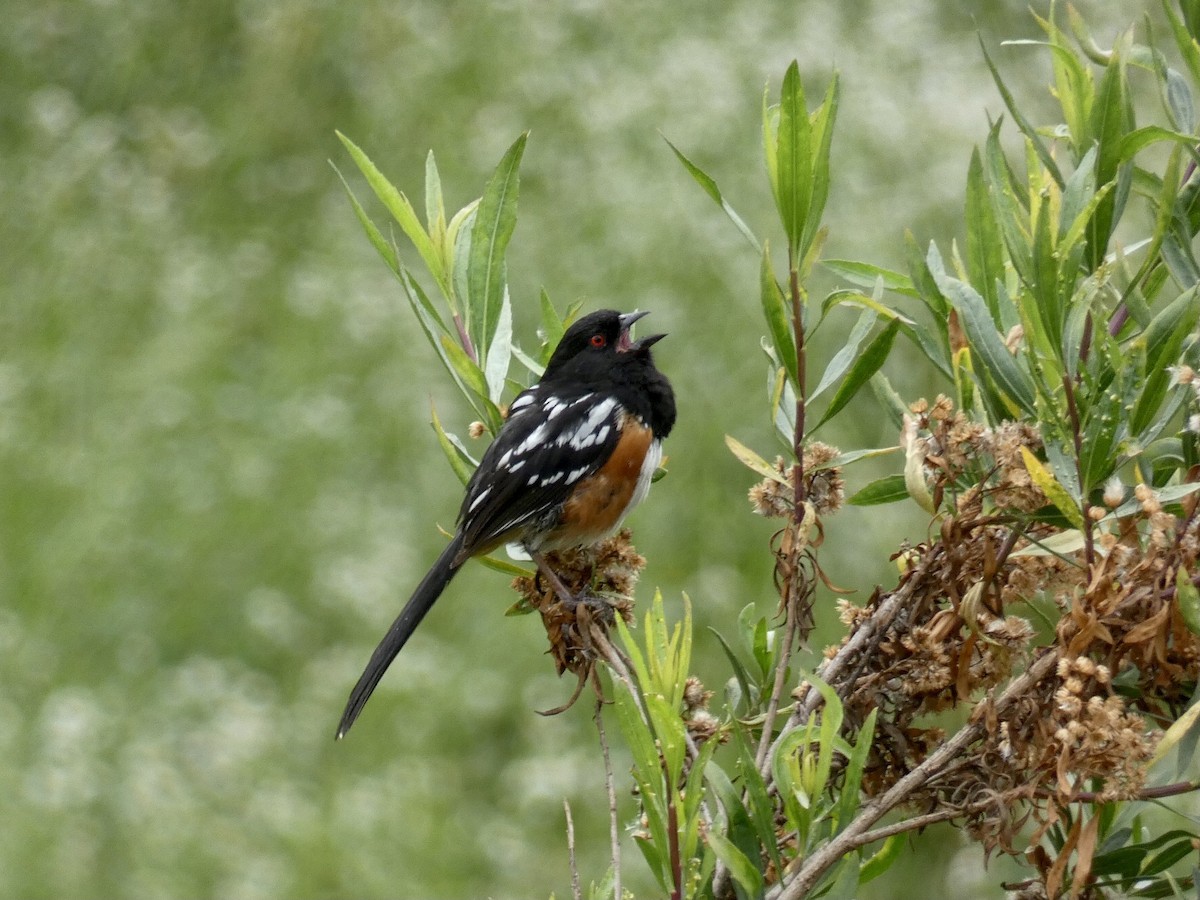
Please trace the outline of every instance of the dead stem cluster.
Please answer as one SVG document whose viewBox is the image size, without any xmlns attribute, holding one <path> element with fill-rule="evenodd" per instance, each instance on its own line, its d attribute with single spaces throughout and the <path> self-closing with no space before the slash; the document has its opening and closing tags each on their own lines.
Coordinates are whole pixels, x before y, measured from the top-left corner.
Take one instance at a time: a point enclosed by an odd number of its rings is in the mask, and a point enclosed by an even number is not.
<svg viewBox="0 0 1200 900">
<path fill-rule="evenodd" d="M 849 632 L 840 646 L 827 649 L 825 667 L 840 674 L 834 683 L 851 721 L 862 722 L 873 708 L 880 714 L 863 788 L 878 797 L 923 764 L 952 731 L 974 727 L 979 734 L 967 750 L 931 773 L 903 801 L 908 808 L 962 820 L 989 851 L 1025 852 L 1017 831 L 1030 819 L 1038 824 L 1033 843 L 1079 799 L 1100 800 L 1138 798 L 1160 731 L 1184 710 L 1200 673 L 1200 643 L 1186 625 L 1174 597 L 1177 572 L 1195 578 L 1198 537 L 1195 501 L 1172 513 L 1164 511 L 1150 487 L 1137 485 L 1138 509 L 1130 515 L 1091 523 L 1097 553 L 1089 566 L 1082 548 L 1050 554 L 1039 547 L 1060 530 L 1047 522 L 1048 501 L 1024 467 L 1020 448 L 1040 449 L 1039 433 L 1029 425 L 1009 424 L 992 429 L 969 421 L 944 398 L 913 405 L 923 478 L 945 514 L 936 537 L 897 556 L 906 568 L 896 593 L 877 592 L 863 609 L 842 602 L 839 613 Z M 1011 681 L 1050 653 L 1057 661 L 1021 695 L 995 703 Z M 885 602 L 901 590 L 908 596 L 900 609 Z M 878 631 L 865 645 L 853 637 L 864 628 Z M 877 619 L 884 607 L 892 618 L 882 627 Z M 1057 861 L 1045 859 L 1044 876 Z"/>
<path fill-rule="evenodd" d="M 569 671 L 585 680 L 596 657 L 589 634 L 589 626 L 596 624 L 606 632 L 617 613 L 629 624 L 632 620 L 634 590 L 646 560 L 634 549 L 629 529 L 624 529 L 595 546 L 546 552 L 546 560 L 568 590 L 582 602 L 572 607 L 563 603 L 550 584 L 544 582 L 537 573 L 515 577 L 511 586 L 521 596 L 518 606 L 536 609 L 541 616 L 550 644 L 548 652 L 553 659 L 558 674 Z M 588 608 L 587 623 L 581 622 L 580 608 Z"/>
</svg>

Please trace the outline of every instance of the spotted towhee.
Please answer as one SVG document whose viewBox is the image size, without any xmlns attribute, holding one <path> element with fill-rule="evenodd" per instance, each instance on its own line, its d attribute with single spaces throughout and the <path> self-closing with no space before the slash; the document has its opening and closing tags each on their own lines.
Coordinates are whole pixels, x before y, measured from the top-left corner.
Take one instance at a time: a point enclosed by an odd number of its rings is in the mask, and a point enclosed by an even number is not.
<svg viewBox="0 0 1200 900">
<path fill-rule="evenodd" d="M 674 426 L 676 411 L 671 383 L 654 365 L 649 348 L 666 335 L 656 334 L 633 342 L 629 332 L 633 323 L 647 313 L 600 310 L 581 318 L 566 331 L 545 369 L 541 381 L 515 397 L 504 424 L 470 480 L 459 512 L 456 532 L 374 652 L 351 693 L 336 734 L 340 739 L 349 730 L 385 671 L 458 570 L 469 559 L 510 543 L 518 544 L 535 560 L 541 573 L 567 603 L 574 600 L 542 559 L 545 551 L 592 545 L 615 531 L 628 511 L 645 497 L 661 458 L 661 442 Z"/>
</svg>

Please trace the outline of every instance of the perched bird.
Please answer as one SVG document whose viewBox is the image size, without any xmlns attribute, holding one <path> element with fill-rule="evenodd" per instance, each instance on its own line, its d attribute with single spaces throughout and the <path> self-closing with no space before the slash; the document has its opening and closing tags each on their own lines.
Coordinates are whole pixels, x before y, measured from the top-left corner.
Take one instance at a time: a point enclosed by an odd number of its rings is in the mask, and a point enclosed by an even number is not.
<svg viewBox="0 0 1200 900">
<path fill-rule="evenodd" d="M 372 656 L 351 693 L 336 734 L 339 739 L 350 729 L 389 665 L 462 565 L 469 559 L 513 542 L 526 550 L 564 602 L 575 602 L 542 557 L 546 551 L 592 545 L 616 531 L 628 511 L 645 497 L 662 456 L 661 442 L 672 429 L 677 411 L 668 379 L 654 366 L 650 347 L 666 335 L 656 334 L 634 342 L 629 334 L 632 324 L 648 313 L 601 310 L 583 317 L 569 327 L 549 360 L 540 382 L 518 395 L 510 405 L 509 415 L 472 476 L 459 512 L 455 534 L 414 592 Z"/>
</svg>

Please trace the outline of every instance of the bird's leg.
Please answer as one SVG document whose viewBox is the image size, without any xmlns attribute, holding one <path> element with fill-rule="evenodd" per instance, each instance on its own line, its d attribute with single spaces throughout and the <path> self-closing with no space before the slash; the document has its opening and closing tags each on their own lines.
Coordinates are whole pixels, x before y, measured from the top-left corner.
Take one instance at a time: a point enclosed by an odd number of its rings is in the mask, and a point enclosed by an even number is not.
<svg viewBox="0 0 1200 900">
<path fill-rule="evenodd" d="M 612 610 L 609 604 L 601 597 L 586 589 L 579 597 L 572 595 L 564 583 L 552 569 L 540 552 L 530 552 L 531 557 L 536 563 L 541 574 L 551 585 L 563 604 L 573 613 L 581 602 L 606 621 L 611 622 Z"/>
<path fill-rule="evenodd" d="M 530 556 L 535 562 L 542 575 L 549 583 L 564 604 L 573 611 L 578 601 L 548 564 L 543 555 L 539 552 L 530 551 Z"/>
</svg>

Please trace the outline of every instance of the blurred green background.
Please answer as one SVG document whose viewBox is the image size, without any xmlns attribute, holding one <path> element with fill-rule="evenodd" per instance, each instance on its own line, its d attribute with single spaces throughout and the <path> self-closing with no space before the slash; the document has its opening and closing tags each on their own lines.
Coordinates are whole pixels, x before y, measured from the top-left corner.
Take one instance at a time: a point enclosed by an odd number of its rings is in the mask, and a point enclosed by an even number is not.
<svg viewBox="0 0 1200 900">
<path fill-rule="evenodd" d="M 761 91 L 797 56 L 814 99 L 836 66 L 844 76 L 826 254 L 898 266 L 905 226 L 922 241 L 953 237 L 969 151 L 1002 107 L 979 54 L 977 28 L 1034 116 L 1048 109 L 1046 53 L 998 45 L 1000 39 L 1038 36 L 1024 0 L 649 5 L 631 2 L 519 3 L 95 0 L 8 0 L 0 36 L 0 889 L 0 897 L 445 898 L 569 895 L 562 799 L 571 801 L 584 880 L 602 875 L 609 851 L 602 771 L 588 702 L 555 719 L 533 713 L 563 702 L 572 685 L 554 678 L 537 621 L 501 615 L 512 599 L 504 577 L 473 566 L 462 575 L 397 662 L 349 740 L 335 746 L 332 731 L 359 668 L 442 543 L 435 525 L 451 526 L 461 491 L 427 428 L 431 398 L 452 430 L 463 432 L 469 418 L 357 223 L 328 160 L 352 174 L 333 129 L 348 133 L 419 205 L 425 152 L 434 148 L 454 208 L 477 196 L 500 154 L 523 129 L 533 131 L 521 174 L 520 222 L 508 257 L 520 342 L 535 346 L 536 294 L 543 285 L 557 303 L 653 309 L 652 329 L 671 332 L 656 355 L 677 386 L 681 421 L 669 444 L 671 473 L 630 521 L 648 564 L 642 597 L 660 585 L 674 614 L 687 591 L 699 615 L 697 670 L 718 693 L 727 673 L 707 624 L 728 630 L 746 602 L 773 609 L 768 522 L 750 516 L 744 493 L 752 478 L 721 445 L 726 432 L 770 454 L 754 254 L 674 160 L 659 131 L 711 173 L 755 230 L 775 235 L 758 143 Z M 829 521 L 824 556 L 831 580 L 866 593 L 895 577 L 886 557 L 903 535 L 922 536 L 923 519 L 902 507 L 849 511 Z M 1001 872 L 947 829 L 914 841 L 909 867 L 931 896 L 995 897 Z M 872 398 L 863 395 L 825 438 L 848 448 L 895 442 Z M 1103 42 L 1145 8 L 1097 1 L 1077 3 Z M 922 367 L 899 354 L 885 370 L 908 398 L 938 389 Z M 654 895 L 633 845 L 626 846 L 627 882 L 643 896 Z M 818 607 L 822 643 L 839 633 L 827 594 Z M 617 758 L 625 814 L 635 809 Z M 851 469 L 851 490 L 874 473 Z"/>
</svg>

